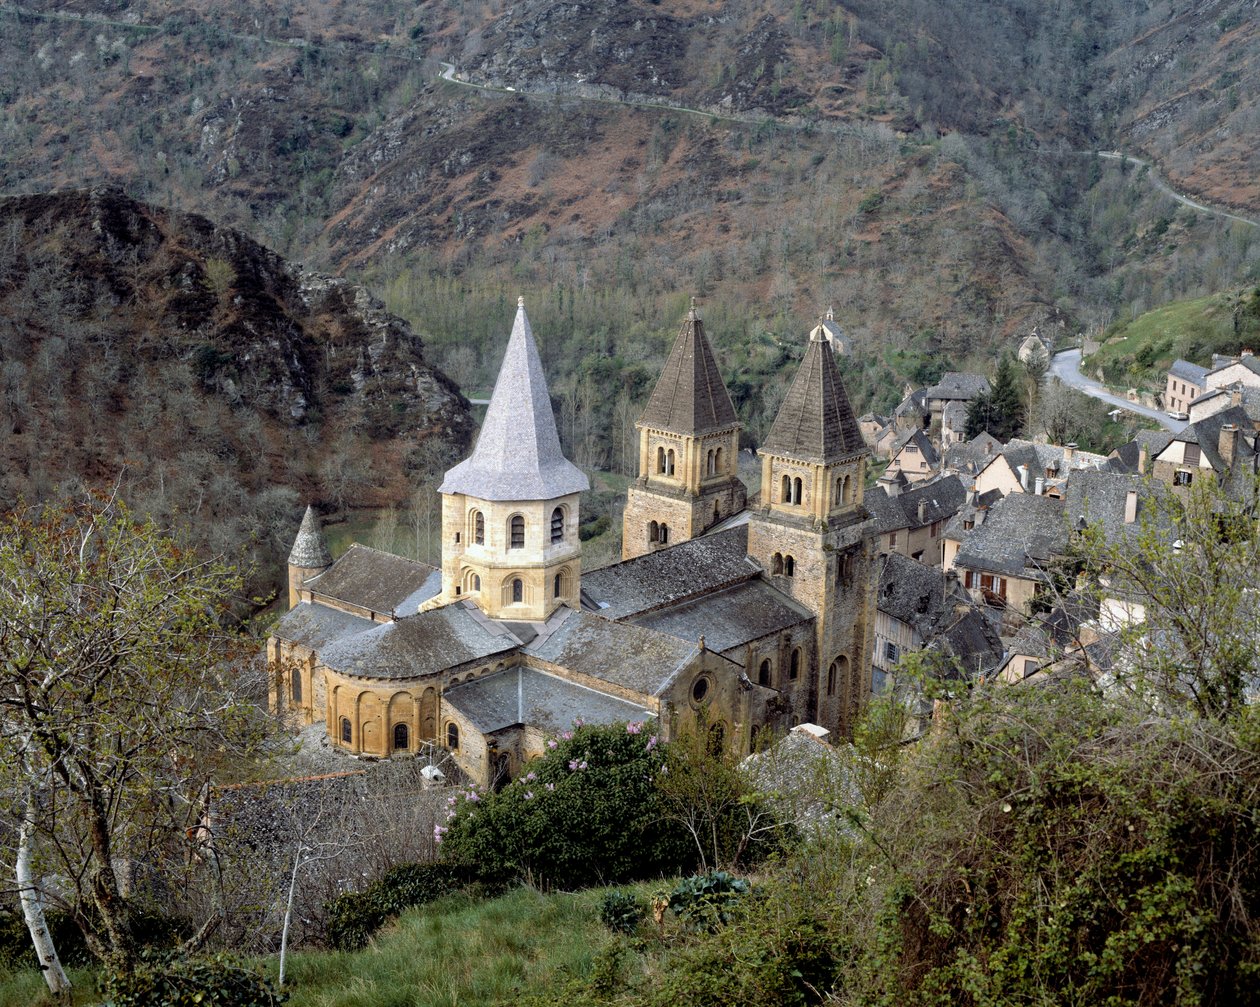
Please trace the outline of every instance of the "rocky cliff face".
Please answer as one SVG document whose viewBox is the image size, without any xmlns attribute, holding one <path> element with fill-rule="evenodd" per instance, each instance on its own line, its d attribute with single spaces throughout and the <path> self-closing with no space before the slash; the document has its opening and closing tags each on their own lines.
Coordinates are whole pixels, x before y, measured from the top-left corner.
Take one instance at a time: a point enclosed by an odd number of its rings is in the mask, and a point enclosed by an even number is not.
<svg viewBox="0 0 1260 1007">
<path fill-rule="evenodd" d="M 0 199 L 0 419 L 6 463 L 0 481 L 0 507 L 82 484 L 122 481 L 133 501 L 151 511 L 203 521 L 202 537 L 224 548 L 256 535 L 282 549 L 306 498 L 332 506 L 397 503 L 425 471 L 466 450 L 473 427 L 466 402 L 451 380 L 427 363 L 420 338 L 358 285 L 298 270 L 245 235 L 192 214 L 170 213 L 108 188 Z"/>
</svg>

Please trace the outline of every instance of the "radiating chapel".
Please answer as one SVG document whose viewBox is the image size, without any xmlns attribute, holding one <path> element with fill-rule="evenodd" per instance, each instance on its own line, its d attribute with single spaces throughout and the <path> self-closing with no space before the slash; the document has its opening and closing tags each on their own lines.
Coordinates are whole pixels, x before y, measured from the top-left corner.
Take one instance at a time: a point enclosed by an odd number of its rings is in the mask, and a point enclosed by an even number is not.
<svg viewBox="0 0 1260 1007">
<path fill-rule="evenodd" d="M 737 472 L 740 424 L 693 304 L 638 425 L 639 477 L 627 492 L 621 563 L 583 574 L 578 526 L 586 476 L 563 456 L 538 349 L 521 301 L 481 432 L 471 455 L 448 471 L 442 484 L 442 569 L 358 545 L 333 562 L 314 510 L 308 507 L 289 558 L 289 607 L 267 644 L 274 672 L 272 703 L 298 725 L 322 722 L 332 743 L 352 754 L 385 757 L 443 747 L 472 779 L 488 785 L 508 778 L 571 723 L 656 719 L 665 740 L 703 708 L 711 730 L 743 752 L 762 727 L 782 732 L 806 720 L 846 735 L 870 691 L 869 652 L 874 619 L 874 529 L 862 502 L 867 454 L 835 363 L 825 322 L 811 332 L 800 367 L 761 449 L 762 489 L 753 507 Z"/>
</svg>

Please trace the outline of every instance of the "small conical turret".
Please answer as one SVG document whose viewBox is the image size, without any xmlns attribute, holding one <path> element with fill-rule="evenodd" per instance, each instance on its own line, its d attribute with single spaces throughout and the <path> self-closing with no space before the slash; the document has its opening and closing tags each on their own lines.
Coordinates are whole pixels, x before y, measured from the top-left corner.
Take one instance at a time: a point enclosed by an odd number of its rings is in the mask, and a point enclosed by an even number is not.
<svg viewBox="0 0 1260 1007">
<path fill-rule="evenodd" d="M 292 609 L 300 600 L 300 590 L 304 581 L 326 570 L 333 562 L 319 518 L 313 506 L 308 504 L 288 559 L 289 603 Z"/>
</svg>

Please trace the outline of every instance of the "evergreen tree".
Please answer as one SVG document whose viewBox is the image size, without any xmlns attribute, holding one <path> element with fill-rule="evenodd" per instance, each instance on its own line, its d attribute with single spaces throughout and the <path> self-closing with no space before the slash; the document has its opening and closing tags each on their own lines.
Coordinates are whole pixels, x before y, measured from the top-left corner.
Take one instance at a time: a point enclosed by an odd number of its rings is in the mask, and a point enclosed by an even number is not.
<svg viewBox="0 0 1260 1007">
<path fill-rule="evenodd" d="M 1021 433 L 1024 425 L 1024 407 L 1015 370 L 1009 356 L 1004 356 L 999 364 L 993 387 L 990 391 L 972 400 L 968 409 L 966 434 L 969 439 L 976 436 L 982 431 L 986 431 L 999 440 L 1005 442 Z"/>
</svg>

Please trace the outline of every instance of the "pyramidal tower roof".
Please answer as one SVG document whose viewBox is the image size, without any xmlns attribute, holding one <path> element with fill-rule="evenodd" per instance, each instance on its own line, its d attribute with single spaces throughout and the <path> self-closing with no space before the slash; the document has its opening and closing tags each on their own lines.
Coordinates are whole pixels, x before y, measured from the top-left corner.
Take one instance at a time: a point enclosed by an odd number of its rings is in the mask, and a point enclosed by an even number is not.
<svg viewBox="0 0 1260 1007">
<path fill-rule="evenodd" d="M 711 347 L 705 335 L 702 320 L 697 316 L 694 299 L 640 421 L 643 426 L 686 435 L 702 434 L 732 426 L 738 422 L 730 397 L 720 375 Z"/>
<path fill-rule="evenodd" d="M 761 446 L 761 452 L 826 464 L 867 451 L 828 343 L 825 330 L 821 324 L 812 330 L 804 358 L 765 441 Z"/>
<path fill-rule="evenodd" d="M 312 505 L 308 505 L 287 561 L 289 565 L 308 569 L 323 568 L 331 565 L 332 559 L 322 528 L 320 520 Z"/>
<path fill-rule="evenodd" d="M 543 369 L 521 297 L 513 327 L 480 434 L 472 454 L 447 472 L 439 493 L 462 493 L 484 500 L 548 500 L 589 489 L 587 477 L 562 454 Z"/>
</svg>

